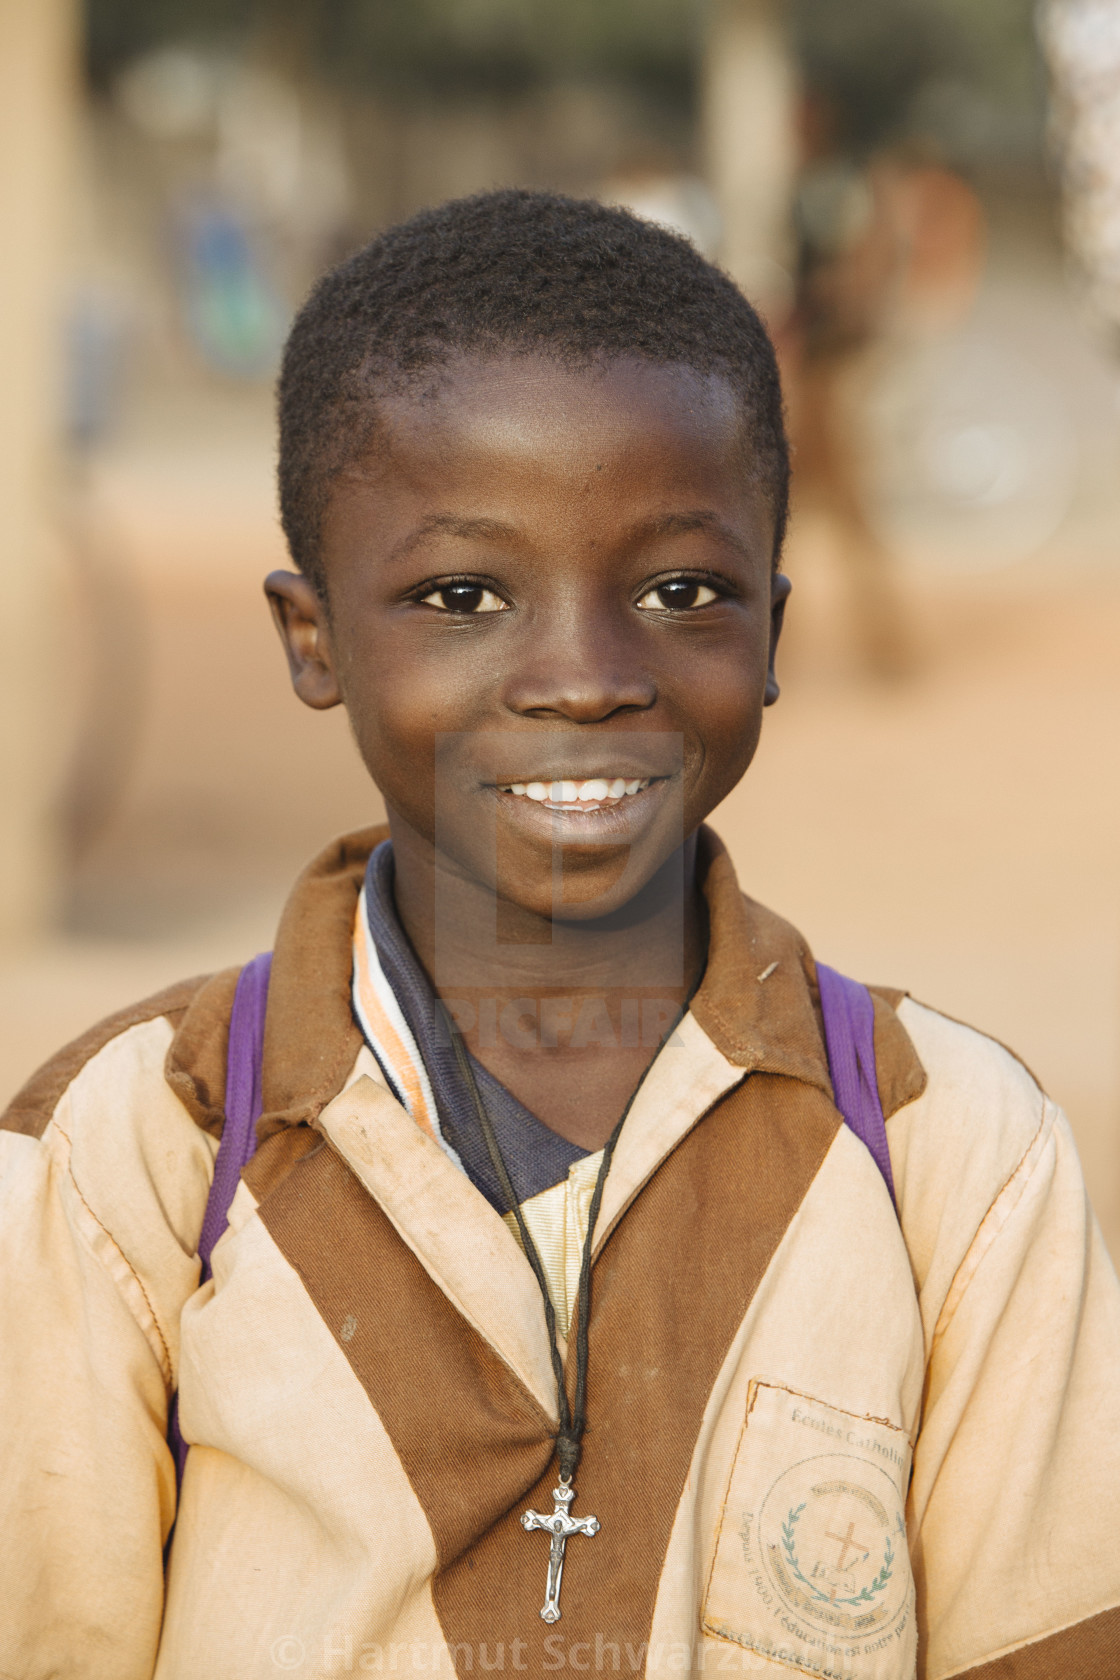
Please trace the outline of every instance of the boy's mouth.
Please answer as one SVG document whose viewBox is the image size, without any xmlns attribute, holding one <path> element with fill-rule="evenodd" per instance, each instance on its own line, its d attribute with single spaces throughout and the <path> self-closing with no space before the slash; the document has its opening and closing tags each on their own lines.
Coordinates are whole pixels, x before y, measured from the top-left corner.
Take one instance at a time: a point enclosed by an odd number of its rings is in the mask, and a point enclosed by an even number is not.
<svg viewBox="0 0 1120 1680">
<path fill-rule="evenodd" d="M 647 789 L 655 777 L 634 778 L 600 776 L 578 780 L 568 779 L 522 783 L 497 784 L 498 793 L 535 802 L 552 811 L 589 812 L 613 809 Z"/>
</svg>

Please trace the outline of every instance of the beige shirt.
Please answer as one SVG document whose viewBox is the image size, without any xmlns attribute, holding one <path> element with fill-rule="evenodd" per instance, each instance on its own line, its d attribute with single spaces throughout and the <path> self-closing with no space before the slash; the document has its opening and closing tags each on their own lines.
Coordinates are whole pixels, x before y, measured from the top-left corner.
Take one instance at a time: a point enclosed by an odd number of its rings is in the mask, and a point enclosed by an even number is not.
<svg viewBox="0 0 1120 1680">
<path fill-rule="evenodd" d="M 813 960 L 792 928 L 739 895 L 727 857 L 710 835 L 702 848 L 713 934 L 707 974 L 688 1015 L 647 1076 L 621 1135 L 595 1236 L 588 1426 L 574 1514 L 598 1516 L 600 1533 L 568 1542 L 559 1624 L 541 1622 L 548 1538 L 522 1530 L 524 1510 L 550 1511 L 556 1405 L 539 1291 L 520 1248 L 499 1216 L 391 1095 L 349 1012 L 350 935 L 370 833 L 333 846 L 298 883 L 278 932 L 266 1038 L 261 1138 L 202 1289 L 195 1251 L 221 1123 L 226 1024 L 236 973 L 188 983 L 97 1029 L 38 1074 L 7 1114 L 0 1152 L 0 1674 L 26 1680 L 273 1680 L 278 1673 L 431 1672 L 800 1673 L 857 1680 L 1120 1677 L 1120 1291 L 1093 1221 L 1066 1122 L 1019 1063 L 996 1043 L 896 993 L 876 995 L 876 1044 L 899 1216 L 869 1155 L 836 1114 L 817 1020 Z M 190 1454 L 178 1515 L 165 1423 L 175 1387 Z M 166 1583 L 161 1551 L 175 1520 Z"/>
</svg>

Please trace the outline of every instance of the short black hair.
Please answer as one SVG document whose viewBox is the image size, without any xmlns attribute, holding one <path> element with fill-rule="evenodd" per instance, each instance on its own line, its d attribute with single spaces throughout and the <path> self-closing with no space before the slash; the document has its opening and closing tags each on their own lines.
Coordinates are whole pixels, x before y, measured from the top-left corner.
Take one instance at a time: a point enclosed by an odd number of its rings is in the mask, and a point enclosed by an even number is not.
<svg viewBox="0 0 1120 1680">
<path fill-rule="evenodd" d="M 377 393 L 404 387 L 462 352 L 537 351 L 579 364 L 621 355 L 723 375 L 738 396 L 749 435 L 751 476 L 762 486 L 774 520 L 774 563 L 781 550 L 788 510 L 789 458 L 778 369 L 773 348 L 759 316 L 733 282 L 682 237 L 623 209 L 543 192 L 507 189 L 452 201 L 385 231 L 319 281 L 296 318 L 285 348 L 279 384 L 279 483 L 281 519 L 294 562 L 323 594 L 320 530 L 334 477 L 368 448 L 377 425 Z"/>
</svg>

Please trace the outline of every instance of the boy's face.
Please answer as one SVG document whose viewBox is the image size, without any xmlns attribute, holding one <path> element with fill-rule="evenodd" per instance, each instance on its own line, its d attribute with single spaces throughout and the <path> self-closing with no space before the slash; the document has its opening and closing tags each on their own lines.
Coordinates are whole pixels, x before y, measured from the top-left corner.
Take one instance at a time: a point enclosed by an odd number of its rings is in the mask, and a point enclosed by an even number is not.
<svg viewBox="0 0 1120 1680">
<path fill-rule="evenodd" d="M 496 837 L 503 895 L 540 914 L 580 918 L 613 912 L 643 886 L 739 780 L 755 753 L 764 705 L 777 696 L 772 664 L 788 582 L 771 576 L 772 517 L 749 473 L 749 448 L 732 391 L 720 378 L 618 359 L 591 370 L 523 355 L 460 359 L 428 391 L 385 399 L 376 444 L 334 486 L 322 534 L 329 614 L 303 578 L 274 573 L 267 584 L 301 698 L 316 708 L 345 703 L 361 753 L 395 823 L 436 846 L 453 868 L 492 884 Z M 562 904 L 554 904 L 556 846 L 564 856 Z"/>
</svg>

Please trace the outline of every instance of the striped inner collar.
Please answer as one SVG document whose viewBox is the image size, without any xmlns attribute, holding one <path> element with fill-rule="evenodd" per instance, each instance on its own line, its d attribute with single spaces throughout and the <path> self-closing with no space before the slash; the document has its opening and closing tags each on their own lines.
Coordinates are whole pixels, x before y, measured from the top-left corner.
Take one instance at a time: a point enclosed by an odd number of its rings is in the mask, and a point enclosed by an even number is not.
<svg viewBox="0 0 1120 1680">
<path fill-rule="evenodd" d="M 479 1127 L 472 1097 L 460 1074 L 438 1010 L 434 990 L 398 918 L 393 897 L 394 864 L 391 841 L 383 841 L 371 854 L 355 916 L 353 963 L 353 1005 L 359 1025 L 389 1085 L 417 1124 L 449 1155 L 498 1212 L 507 1210 Z M 519 1201 L 523 1202 L 566 1180 L 571 1166 L 589 1152 L 554 1133 L 473 1057 L 473 1069 Z"/>
</svg>

